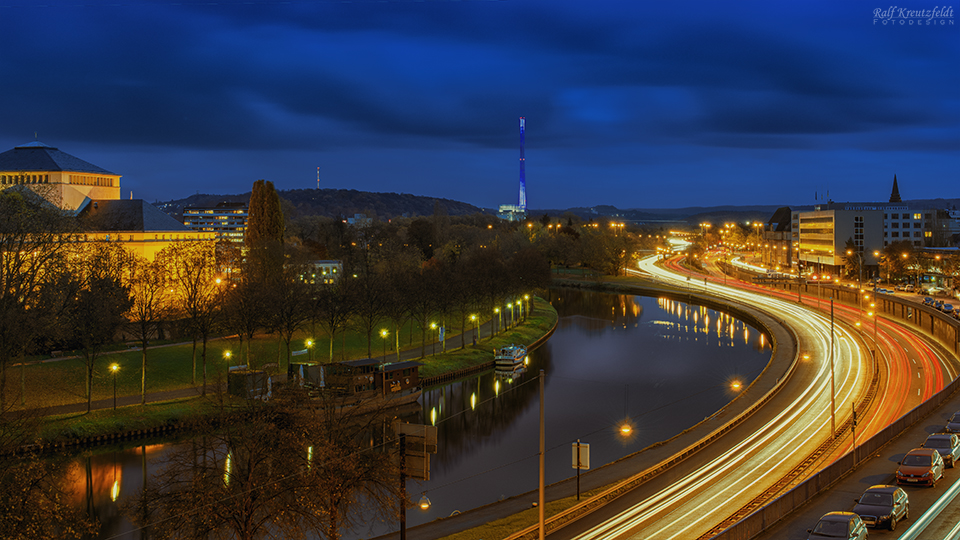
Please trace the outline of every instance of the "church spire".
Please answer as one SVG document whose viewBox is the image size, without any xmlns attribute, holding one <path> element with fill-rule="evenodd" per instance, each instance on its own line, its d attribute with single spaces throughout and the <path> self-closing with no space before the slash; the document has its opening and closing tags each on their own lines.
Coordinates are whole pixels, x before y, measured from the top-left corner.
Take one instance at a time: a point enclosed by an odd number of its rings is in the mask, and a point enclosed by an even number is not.
<svg viewBox="0 0 960 540">
<path fill-rule="evenodd" d="M 895 174 L 894 178 L 892 191 L 889 202 L 892 203 L 898 203 L 902 202 L 902 200 L 899 192 L 897 179 Z"/>
</svg>

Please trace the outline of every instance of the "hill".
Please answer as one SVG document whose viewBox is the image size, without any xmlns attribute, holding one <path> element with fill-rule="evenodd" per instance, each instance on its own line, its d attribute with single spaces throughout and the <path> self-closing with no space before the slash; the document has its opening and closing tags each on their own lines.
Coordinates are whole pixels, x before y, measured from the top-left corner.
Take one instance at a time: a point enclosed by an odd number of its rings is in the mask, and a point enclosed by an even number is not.
<svg viewBox="0 0 960 540">
<path fill-rule="evenodd" d="M 369 217 L 388 219 L 404 216 L 408 217 L 432 215 L 436 204 L 442 205 L 448 215 L 465 215 L 483 212 L 491 212 L 466 203 L 445 199 L 400 193 L 379 193 L 340 189 L 298 189 L 277 191 L 284 203 L 284 210 L 288 217 L 295 217 L 299 215 L 311 215 L 333 217 L 340 215 L 350 217 L 361 212 Z M 251 193 L 247 192 L 242 194 L 228 195 L 196 194 L 186 198 L 156 203 L 156 207 L 181 221 L 183 208 L 189 206 L 213 206 L 220 202 L 241 202 L 248 203 Z"/>
</svg>

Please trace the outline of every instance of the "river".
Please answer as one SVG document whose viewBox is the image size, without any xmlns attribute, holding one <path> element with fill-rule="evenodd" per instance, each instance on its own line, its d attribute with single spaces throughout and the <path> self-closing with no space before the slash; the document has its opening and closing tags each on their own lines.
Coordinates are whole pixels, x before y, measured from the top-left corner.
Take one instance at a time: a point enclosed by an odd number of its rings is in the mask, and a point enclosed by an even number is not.
<svg viewBox="0 0 960 540">
<path fill-rule="evenodd" d="M 420 409 L 411 411 L 405 419 L 438 426 L 438 452 L 430 457 L 431 480 L 425 481 L 408 480 L 407 491 L 415 503 L 425 494 L 433 503 L 428 511 L 408 510 L 408 527 L 538 488 L 539 370 L 545 370 L 546 482 L 551 483 L 573 476 L 570 447 L 577 439 L 590 444 L 591 467 L 597 467 L 671 437 L 719 410 L 734 397 L 733 380 L 747 386 L 762 370 L 772 354 L 768 337 L 734 317 L 711 309 L 661 298 L 594 293 L 570 289 L 551 289 L 548 298 L 561 316 L 555 334 L 542 346 L 531 353 L 528 371 L 511 382 L 488 373 L 423 392 Z M 97 515 L 103 524 L 99 538 L 145 538 L 119 511 L 119 503 L 138 494 L 144 483 L 144 462 L 150 474 L 173 443 L 99 453 L 95 451 L 73 460 L 64 481 L 76 504 Z M 367 538 L 397 530 L 398 524 L 374 521 L 345 534 L 345 538 Z M 627 438 L 618 429 L 626 421 L 633 427 Z"/>
</svg>

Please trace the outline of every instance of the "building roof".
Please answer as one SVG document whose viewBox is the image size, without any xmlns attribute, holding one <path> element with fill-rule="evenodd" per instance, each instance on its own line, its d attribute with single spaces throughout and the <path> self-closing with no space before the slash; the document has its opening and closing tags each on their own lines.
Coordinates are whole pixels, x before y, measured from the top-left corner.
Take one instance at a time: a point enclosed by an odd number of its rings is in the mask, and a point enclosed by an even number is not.
<svg viewBox="0 0 960 540">
<path fill-rule="evenodd" d="M 89 200 L 78 213 L 86 229 L 93 231 L 133 231 L 194 232 L 181 223 L 142 199 L 130 200 Z"/>
<path fill-rule="evenodd" d="M 902 202 L 901 196 L 899 192 L 897 179 L 895 174 L 894 178 L 892 190 L 889 202 L 892 203 L 898 203 Z"/>
<path fill-rule="evenodd" d="M 7 171 L 62 171 L 79 172 L 120 176 L 61 151 L 54 147 L 36 141 L 19 146 L 0 154 L 0 170 Z"/>
</svg>

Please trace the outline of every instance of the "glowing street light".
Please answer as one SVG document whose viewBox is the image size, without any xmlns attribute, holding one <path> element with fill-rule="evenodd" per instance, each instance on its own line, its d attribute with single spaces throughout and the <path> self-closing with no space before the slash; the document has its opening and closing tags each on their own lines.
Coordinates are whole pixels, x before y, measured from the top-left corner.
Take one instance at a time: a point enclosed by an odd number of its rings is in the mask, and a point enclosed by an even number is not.
<svg viewBox="0 0 960 540">
<path fill-rule="evenodd" d="M 109 366 L 109 368 L 113 374 L 114 392 L 113 409 L 116 410 L 117 406 L 117 373 L 119 369 L 119 365 L 116 363 L 114 363 Z"/>
<path fill-rule="evenodd" d="M 431 501 L 424 493 L 420 499 L 418 503 L 420 510 L 425 511 L 429 510 L 432 505 Z"/>
<path fill-rule="evenodd" d="M 383 340 L 383 354 L 384 360 L 386 357 L 386 344 L 387 338 L 389 335 L 389 333 L 387 329 L 383 329 L 380 331 L 380 335 Z"/>
<path fill-rule="evenodd" d="M 305 347 L 307 348 L 308 352 L 308 361 L 312 362 L 312 350 L 314 343 L 315 342 L 311 339 L 307 339 L 305 343 Z"/>
<path fill-rule="evenodd" d="M 433 331 L 437 329 L 437 325 L 435 322 L 431 322 L 430 327 Z M 432 355 L 435 355 L 435 351 L 436 341 L 435 339 L 432 344 Z M 439 339 L 437 336 L 437 340 Z"/>
</svg>

